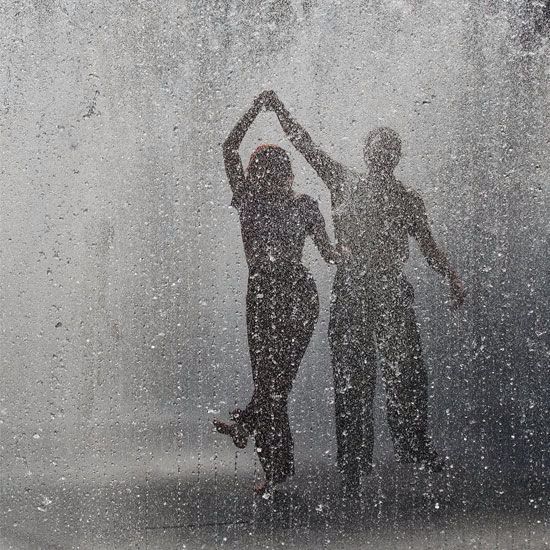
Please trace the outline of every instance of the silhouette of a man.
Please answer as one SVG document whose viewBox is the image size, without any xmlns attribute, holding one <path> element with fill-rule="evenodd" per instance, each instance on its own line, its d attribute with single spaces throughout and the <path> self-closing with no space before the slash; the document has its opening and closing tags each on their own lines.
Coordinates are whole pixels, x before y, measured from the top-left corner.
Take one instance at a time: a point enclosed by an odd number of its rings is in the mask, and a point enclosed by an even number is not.
<svg viewBox="0 0 550 550">
<path fill-rule="evenodd" d="M 428 433 L 428 377 L 422 358 L 421 342 L 413 307 L 414 297 L 413 288 L 403 274 L 404 265 L 409 256 L 409 236 L 415 238 L 430 266 L 449 280 L 453 306 L 460 307 L 464 298 L 464 290 L 459 277 L 433 239 L 422 198 L 395 178 L 394 171 L 401 157 L 401 140 L 396 132 L 388 128 L 378 128 L 370 133 L 365 142 L 364 157 L 368 170 L 366 174 L 356 173 L 331 158 L 314 143 L 307 131 L 294 120 L 276 95 L 272 93 L 269 107 L 276 113 L 287 136 L 330 189 L 335 232 L 338 243 L 350 252 L 348 261 L 338 266 L 333 286 L 329 332 L 334 377 L 338 464 L 348 488 L 358 487 L 360 475 L 371 471 L 374 435 L 373 416 L 377 352 L 383 360 L 383 374 L 387 399 L 387 416 L 397 458 L 402 462 L 421 463 L 434 470 L 441 469 L 442 464 L 431 445 Z"/>
</svg>

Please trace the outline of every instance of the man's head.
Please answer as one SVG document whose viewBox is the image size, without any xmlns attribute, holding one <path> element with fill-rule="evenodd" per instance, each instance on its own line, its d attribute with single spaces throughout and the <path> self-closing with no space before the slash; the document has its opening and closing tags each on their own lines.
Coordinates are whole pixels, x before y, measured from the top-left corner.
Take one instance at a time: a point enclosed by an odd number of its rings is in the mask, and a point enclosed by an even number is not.
<svg viewBox="0 0 550 550">
<path fill-rule="evenodd" d="M 280 147 L 273 145 L 261 145 L 251 155 L 247 171 L 249 182 L 253 187 L 250 191 L 270 195 L 288 192 L 292 186 L 293 180 L 293 174 L 290 159 L 286 151 Z"/>
<path fill-rule="evenodd" d="M 396 131 L 386 127 L 381 127 L 375 129 L 369 133 L 365 141 L 364 152 L 364 159 L 366 164 L 372 169 L 378 171 L 387 171 L 392 172 L 397 165 L 401 157 L 401 141 Z"/>
</svg>

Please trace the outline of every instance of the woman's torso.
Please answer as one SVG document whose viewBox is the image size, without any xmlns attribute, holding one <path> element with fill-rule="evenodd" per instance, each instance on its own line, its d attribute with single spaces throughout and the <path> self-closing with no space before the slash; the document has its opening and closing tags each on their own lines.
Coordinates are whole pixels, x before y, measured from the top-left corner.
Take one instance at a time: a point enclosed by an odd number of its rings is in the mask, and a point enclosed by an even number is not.
<svg viewBox="0 0 550 550">
<path fill-rule="evenodd" d="M 273 198 L 261 197 L 252 195 L 242 200 L 239 208 L 242 238 L 248 265 L 251 272 L 262 271 L 277 271 L 294 270 L 301 267 L 302 254 L 306 236 L 311 232 L 310 214 L 315 201 L 307 195 L 290 194 L 287 196 Z"/>
</svg>

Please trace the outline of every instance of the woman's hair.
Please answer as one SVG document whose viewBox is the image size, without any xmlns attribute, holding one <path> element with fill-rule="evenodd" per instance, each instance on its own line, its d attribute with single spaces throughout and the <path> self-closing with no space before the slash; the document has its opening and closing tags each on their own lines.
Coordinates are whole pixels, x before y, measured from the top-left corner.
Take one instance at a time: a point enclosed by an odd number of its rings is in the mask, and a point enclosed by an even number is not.
<svg viewBox="0 0 550 550">
<path fill-rule="evenodd" d="M 279 146 L 273 145 L 261 145 L 251 155 L 247 170 L 248 179 L 252 187 L 251 191 L 263 194 L 275 194 L 289 188 L 293 175 L 290 159 L 287 152 Z"/>
</svg>

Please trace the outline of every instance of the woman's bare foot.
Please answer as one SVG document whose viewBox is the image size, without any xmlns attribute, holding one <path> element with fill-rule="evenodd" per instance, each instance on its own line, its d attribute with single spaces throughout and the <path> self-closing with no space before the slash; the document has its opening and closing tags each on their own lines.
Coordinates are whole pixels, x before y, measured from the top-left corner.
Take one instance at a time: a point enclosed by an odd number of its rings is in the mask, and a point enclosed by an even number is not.
<svg viewBox="0 0 550 550">
<path fill-rule="evenodd" d="M 254 491 L 256 495 L 261 496 L 265 498 L 269 498 L 273 488 L 273 484 L 265 480 L 260 481 L 256 481 L 254 487 Z"/>
<path fill-rule="evenodd" d="M 234 444 L 239 448 L 245 448 L 247 444 L 248 439 L 248 435 L 244 429 L 240 425 L 236 423 L 230 424 L 222 421 L 218 419 L 214 419 L 213 423 L 217 431 L 222 434 L 231 436 Z"/>
<path fill-rule="evenodd" d="M 237 408 L 230 412 L 230 418 L 236 422 L 239 422 L 241 419 L 243 413 L 242 409 Z"/>
</svg>

